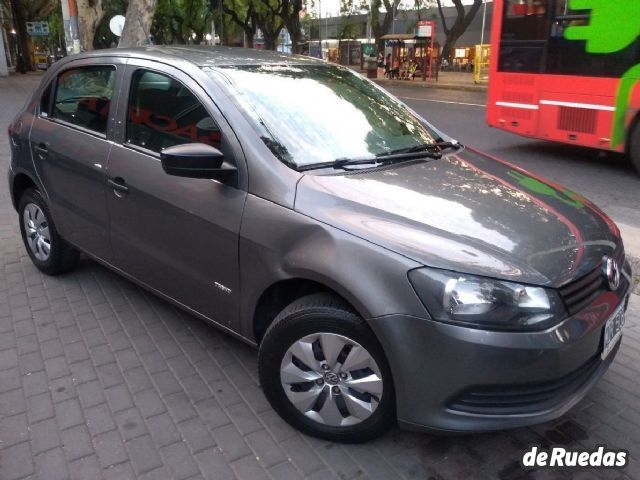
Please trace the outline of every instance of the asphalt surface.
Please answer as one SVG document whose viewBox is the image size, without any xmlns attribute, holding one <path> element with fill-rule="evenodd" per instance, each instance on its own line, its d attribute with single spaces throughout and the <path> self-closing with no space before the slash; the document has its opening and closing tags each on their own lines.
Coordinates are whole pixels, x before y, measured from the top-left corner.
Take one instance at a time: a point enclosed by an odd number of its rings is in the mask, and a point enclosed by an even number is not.
<svg viewBox="0 0 640 480">
<path fill-rule="evenodd" d="M 438 128 L 462 142 L 485 152 L 493 154 L 524 168 L 531 170 L 567 187 L 590 199 L 614 219 L 621 229 L 628 253 L 640 260 L 640 176 L 633 168 L 627 158 L 622 155 L 569 145 L 525 138 L 487 126 L 485 118 L 486 93 L 458 91 L 431 88 L 401 87 L 389 87 L 388 90 L 399 97 Z"/>
<path fill-rule="evenodd" d="M 309 438 L 287 426 L 268 405 L 257 381 L 256 351 L 177 309 L 86 258 L 74 272 L 56 277 L 43 276 L 30 262 L 20 238 L 17 216 L 10 203 L 7 183 L 0 176 L 0 480 L 186 479 L 242 480 L 303 478 L 329 480 L 400 479 L 640 479 L 640 297 L 633 294 L 620 350 L 610 370 L 582 401 L 561 419 L 532 427 L 480 435 L 438 436 L 395 430 L 365 445 L 342 445 Z M 521 157 L 525 165 L 588 194 L 603 188 L 600 182 L 615 182 L 610 189 L 621 195 L 636 184 L 627 167 L 593 159 L 584 165 L 578 159 L 568 160 L 553 146 L 526 146 L 530 142 L 501 134 L 483 141 L 483 126 L 481 108 L 429 102 L 466 98 L 469 103 L 481 103 L 475 96 L 423 89 L 424 100 L 411 101 L 416 108 L 440 119 L 437 124 L 462 140 L 488 150 L 501 148 L 507 158 Z M 556 445 L 574 449 L 593 449 L 599 443 L 629 451 L 631 462 L 624 470 L 523 470 L 519 461 L 531 445 Z M 39 80 L 36 76 L 0 78 L 0 173 L 5 171 L 9 163 L 8 123 Z M 615 197 L 603 197 L 613 209 L 616 205 Z M 591 168 L 591 179 L 581 168 Z M 620 205 L 634 205 L 628 199 Z"/>
</svg>

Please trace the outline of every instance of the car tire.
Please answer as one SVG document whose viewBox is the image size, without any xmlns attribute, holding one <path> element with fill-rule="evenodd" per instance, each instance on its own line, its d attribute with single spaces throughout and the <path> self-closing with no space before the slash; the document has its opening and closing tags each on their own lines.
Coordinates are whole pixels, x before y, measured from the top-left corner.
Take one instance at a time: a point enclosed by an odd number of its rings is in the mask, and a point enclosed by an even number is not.
<svg viewBox="0 0 640 480">
<path fill-rule="evenodd" d="M 320 293 L 306 296 L 294 301 L 277 316 L 266 332 L 260 345 L 258 363 L 260 380 L 264 393 L 274 409 L 288 423 L 306 434 L 328 440 L 349 443 L 359 443 L 375 438 L 389 429 L 396 422 L 395 397 L 391 372 L 382 348 L 370 328 L 344 301 L 331 294 Z"/>
<path fill-rule="evenodd" d="M 629 139 L 629 155 L 631 162 L 635 169 L 637 174 L 640 175 L 640 121 L 636 122 Z"/>
<path fill-rule="evenodd" d="M 26 249 L 33 263 L 39 270 L 48 275 L 58 275 L 69 271 L 77 266 L 79 258 L 79 252 L 61 238 L 57 231 L 46 202 L 40 191 L 35 188 L 30 188 L 21 196 L 18 207 L 20 227 L 23 241 Z"/>
</svg>

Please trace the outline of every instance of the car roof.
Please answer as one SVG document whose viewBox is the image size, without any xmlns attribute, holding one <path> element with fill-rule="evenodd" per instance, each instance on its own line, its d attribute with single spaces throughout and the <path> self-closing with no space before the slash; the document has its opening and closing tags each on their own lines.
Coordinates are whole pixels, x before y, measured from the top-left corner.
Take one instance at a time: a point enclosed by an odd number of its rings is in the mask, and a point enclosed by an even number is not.
<svg viewBox="0 0 640 480">
<path fill-rule="evenodd" d="M 104 56 L 114 56 L 155 60 L 174 60 L 179 59 L 190 62 L 200 67 L 208 66 L 253 65 L 267 64 L 294 65 L 309 64 L 322 65 L 326 63 L 315 58 L 299 55 L 295 55 L 272 51 L 237 47 L 215 46 L 177 46 L 151 46 L 128 48 L 118 48 L 93 51 L 71 56 L 75 59 L 103 57 Z"/>
</svg>

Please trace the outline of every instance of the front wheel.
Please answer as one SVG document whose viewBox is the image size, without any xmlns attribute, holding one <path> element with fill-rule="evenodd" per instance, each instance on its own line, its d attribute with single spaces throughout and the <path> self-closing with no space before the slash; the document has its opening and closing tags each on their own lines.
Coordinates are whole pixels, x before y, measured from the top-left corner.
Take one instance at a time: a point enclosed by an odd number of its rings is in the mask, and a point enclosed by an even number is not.
<svg viewBox="0 0 640 480">
<path fill-rule="evenodd" d="M 370 329 L 344 302 L 328 294 L 313 294 L 295 301 L 280 313 L 266 332 L 259 351 L 259 374 L 263 390 L 274 409 L 290 424 L 307 434 L 333 441 L 350 442 L 362 442 L 379 436 L 395 422 L 395 400 L 391 373 L 381 346 Z"/>
</svg>

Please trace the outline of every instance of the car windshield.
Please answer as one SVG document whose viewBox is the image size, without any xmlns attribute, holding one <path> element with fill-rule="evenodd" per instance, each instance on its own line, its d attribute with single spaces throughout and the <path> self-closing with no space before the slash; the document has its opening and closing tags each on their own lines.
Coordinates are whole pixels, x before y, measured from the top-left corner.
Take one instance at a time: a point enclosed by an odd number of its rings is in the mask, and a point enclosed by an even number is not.
<svg viewBox="0 0 640 480">
<path fill-rule="evenodd" d="M 429 128 L 400 103 L 363 78 L 342 67 L 322 65 L 261 65 L 257 66 L 229 66 L 216 68 L 233 90 L 236 101 L 255 125 L 265 143 L 278 159 L 295 168 L 301 168 L 342 159 L 355 159 L 381 156 L 434 143 L 440 134 Z"/>
</svg>

